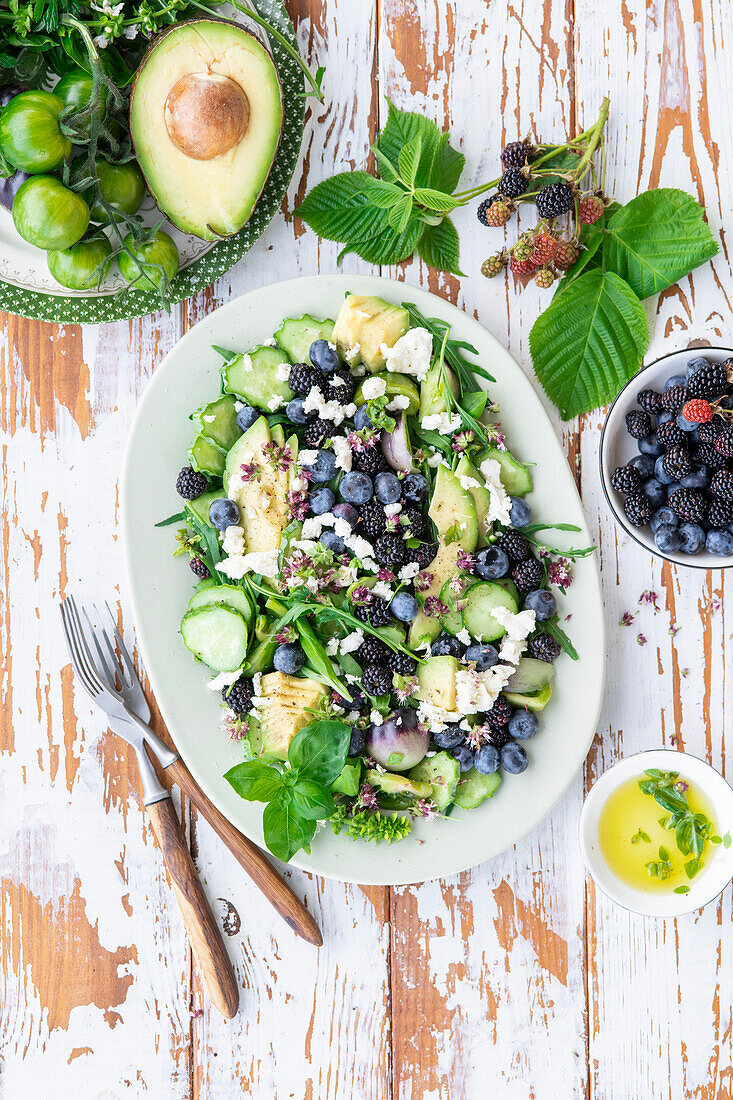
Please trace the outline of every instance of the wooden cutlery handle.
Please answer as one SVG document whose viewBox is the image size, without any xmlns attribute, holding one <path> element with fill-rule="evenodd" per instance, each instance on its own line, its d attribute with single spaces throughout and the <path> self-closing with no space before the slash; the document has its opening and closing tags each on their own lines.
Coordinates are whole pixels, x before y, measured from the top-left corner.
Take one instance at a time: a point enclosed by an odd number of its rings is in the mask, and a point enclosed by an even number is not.
<svg viewBox="0 0 733 1100">
<path fill-rule="evenodd" d="M 239 991 L 233 968 L 189 852 L 183 832 L 170 796 L 147 806 L 151 822 L 175 891 L 190 941 L 193 955 L 204 986 L 212 1002 L 225 1018 L 230 1019 L 236 1014 L 239 1002 Z"/>
<path fill-rule="evenodd" d="M 245 837 L 220 813 L 194 781 L 180 757 L 166 768 L 166 772 L 178 785 L 231 851 L 242 867 L 280 915 L 296 934 L 315 946 L 321 946 L 323 941 L 320 930 L 314 918 L 257 846 Z"/>
</svg>

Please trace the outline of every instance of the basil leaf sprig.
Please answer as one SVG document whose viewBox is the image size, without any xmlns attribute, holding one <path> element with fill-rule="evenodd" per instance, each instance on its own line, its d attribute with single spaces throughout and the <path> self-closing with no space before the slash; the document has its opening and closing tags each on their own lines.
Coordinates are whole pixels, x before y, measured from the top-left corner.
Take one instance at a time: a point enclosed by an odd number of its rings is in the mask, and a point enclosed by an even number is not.
<svg viewBox="0 0 733 1100">
<path fill-rule="evenodd" d="M 675 833 L 675 842 L 678 850 L 683 857 L 690 857 L 684 864 L 684 869 L 688 878 L 692 879 L 698 872 L 704 851 L 705 843 L 711 839 L 712 823 L 705 814 L 694 812 L 690 807 L 687 796 L 687 784 L 681 781 L 678 772 L 665 772 L 658 769 L 647 769 L 645 773 L 646 778 L 639 781 L 639 787 L 642 793 L 650 795 L 669 816 L 661 819 L 660 824 L 666 829 Z M 663 874 L 648 872 L 654 877 L 668 877 Z"/>
<path fill-rule="evenodd" d="M 263 833 L 268 849 L 280 860 L 287 862 L 301 849 L 308 851 L 319 821 L 327 819 L 333 814 L 335 807 L 330 788 L 344 769 L 352 732 L 346 722 L 335 720 L 319 720 L 304 727 L 291 739 L 286 762 L 260 758 L 235 765 L 223 776 L 244 800 L 266 803 L 263 813 Z"/>
</svg>

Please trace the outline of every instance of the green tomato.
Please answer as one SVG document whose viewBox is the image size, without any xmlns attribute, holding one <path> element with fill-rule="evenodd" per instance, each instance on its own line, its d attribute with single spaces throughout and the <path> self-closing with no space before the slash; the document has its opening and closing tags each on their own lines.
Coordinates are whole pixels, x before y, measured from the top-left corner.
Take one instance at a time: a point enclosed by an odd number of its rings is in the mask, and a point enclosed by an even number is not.
<svg viewBox="0 0 733 1100">
<path fill-rule="evenodd" d="M 76 290 L 96 288 L 99 278 L 99 267 L 111 253 L 111 246 L 106 236 L 101 235 L 87 240 L 81 240 L 68 249 L 48 251 L 47 256 L 48 268 L 54 279 L 63 286 Z"/>
<path fill-rule="evenodd" d="M 23 239 L 36 246 L 45 250 L 70 248 L 83 236 L 89 223 L 90 214 L 88 205 L 81 196 L 63 185 L 56 177 L 44 175 L 30 177 L 18 190 L 13 203 L 12 211 L 15 228 Z"/>
<path fill-rule="evenodd" d="M 126 253 L 119 253 L 118 264 L 121 273 L 128 283 L 136 283 L 135 288 L 144 292 L 152 289 L 150 281 L 160 290 L 164 290 L 165 280 L 159 268 L 163 269 L 168 280 L 172 280 L 178 271 L 180 261 L 177 248 L 171 237 L 163 231 L 158 231 L 154 240 L 149 243 L 136 246 L 130 234 L 125 239 L 125 244 L 137 259 L 133 259 Z"/>
<path fill-rule="evenodd" d="M 56 95 L 43 91 L 26 91 L 14 97 L 0 115 L 0 146 L 7 160 L 17 168 L 30 174 L 49 172 L 59 167 L 71 152 L 71 142 L 61 134 L 57 118 L 64 107 L 64 102 Z"/>
<path fill-rule="evenodd" d="M 115 208 L 127 214 L 134 214 L 141 205 L 146 193 L 146 186 L 143 175 L 137 164 L 133 161 L 122 164 L 112 164 L 98 158 L 95 165 L 102 197 Z M 93 221 L 107 224 L 110 220 L 102 204 L 98 202 L 93 205 L 91 216 Z"/>
<path fill-rule="evenodd" d="M 54 94 L 63 100 L 64 105 L 76 108 L 85 108 L 89 103 L 91 98 L 93 85 L 91 75 L 82 69 L 75 69 L 60 79 L 54 89 Z M 100 99 L 101 110 L 103 110 L 107 99 L 107 89 L 102 87 Z M 82 135 L 87 136 L 90 128 L 88 121 L 80 125 L 79 130 Z"/>
</svg>

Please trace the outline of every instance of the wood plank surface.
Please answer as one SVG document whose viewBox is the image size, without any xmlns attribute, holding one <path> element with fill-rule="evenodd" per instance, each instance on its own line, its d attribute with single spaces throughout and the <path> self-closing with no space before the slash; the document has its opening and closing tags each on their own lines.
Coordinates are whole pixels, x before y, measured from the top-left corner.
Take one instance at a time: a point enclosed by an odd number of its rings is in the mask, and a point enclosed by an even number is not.
<svg viewBox="0 0 733 1100">
<path fill-rule="evenodd" d="M 549 408 L 580 485 L 602 568 L 609 650 L 605 704 L 586 769 L 547 819 L 511 852 L 458 877 L 397 890 L 351 886 L 286 872 L 324 930 L 324 946 L 317 951 L 284 928 L 209 827 L 179 799 L 197 868 L 222 927 L 241 988 L 239 1015 L 226 1022 L 205 1001 L 149 825 L 138 806 L 135 764 L 103 728 L 66 664 L 56 603 L 67 589 L 118 601 L 127 636 L 133 644 L 119 543 L 117 483 L 125 439 L 138 400 L 157 363 L 183 332 L 218 305 L 266 282 L 336 269 L 337 249 L 289 218 L 308 186 L 338 170 L 363 166 L 389 98 L 448 127 L 467 158 L 466 183 L 494 177 L 502 144 L 532 130 L 547 141 L 588 124 L 609 93 L 608 190 L 624 202 L 643 187 L 671 184 L 698 195 L 723 246 L 715 261 L 649 304 L 653 355 L 696 343 L 730 343 L 731 268 L 723 228 L 730 206 L 733 13 L 725 0 L 626 0 L 618 6 L 584 0 L 290 0 L 303 52 L 327 67 L 325 104 L 310 103 L 301 161 L 280 216 L 232 273 L 172 313 L 97 328 L 43 325 L 6 316 L 0 335 L 0 400 L 2 524 L 0 733 L 0 1096 L 222 1100 L 245 1094 L 260 1100 L 462 1100 L 492 1095 L 503 1100 L 730 1100 L 733 1093 L 731 891 L 703 911 L 677 921 L 646 921 L 616 908 L 586 882 L 575 839 L 584 789 L 619 756 L 650 746 L 677 744 L 723 768 L 731 731 L 729 625 L 725 615 L 726 575 L 662 567 L 616 529 L 603 502 L 596 469 L 601 414 L 564 426 Z M 531 378 L 528 329 L 549 295 L 479 276 L 480 263 L 503 239 L 502 231 L 482 229 L 470 208 L 457 214 L 465 279 L 436 275 L 416 262 L 383 272 L 428 287 L 468 310 L 509 347 Z M 374 270 L 349 256 L 345 271 Z"/>
</svg>

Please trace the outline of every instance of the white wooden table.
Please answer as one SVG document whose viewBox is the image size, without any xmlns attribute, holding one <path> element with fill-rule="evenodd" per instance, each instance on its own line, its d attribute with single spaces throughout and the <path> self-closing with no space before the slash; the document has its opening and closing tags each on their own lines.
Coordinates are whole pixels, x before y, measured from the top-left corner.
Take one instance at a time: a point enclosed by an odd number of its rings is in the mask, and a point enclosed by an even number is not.
<svg viewBox="0 0 733 1100">
<path fill-rule="evenodd" d="M 186 329 L 219 304 L 263 283 L 335 268 L 337 248 L 292 223 L 288 215 L 309 186 L 337 169 L 363 166 L 389 97 L 448 126 L 467 157 L 466 184 L 495 176 L 499 149 L 532 128 L 548 142 L 590 124 L 605 93 L 611 95 L 608 190 L 624 202 L 649 185 L 681 185 L 702 199 L 723 246 L 715 261 L 650 304 L 651 356 L 696 342 L 729 343 L 733 278 L 722 227 L 732 189 L 733 12 L 725 0 L 514 0 L 291 0 L 304 53 L 327 67 L 325 104 L 310 106 L 302 160 L 281 215 L 231 276 L 169 315 L 87 329 L 3 319 L 0 484 L 3 493 L 0 778 L 1 973 L 0 1098 L 215 1100 L 249 1094 L 259 1100 L 454 1100 L 491 1096 L 503 1099 L 724 1100 L 733 1090 L 733 938 L 730 888 L 706 910 L 675 922 L 643 920 L 612 906 L 583 876 L 575 830 L 585 788 L 620 755 L 659 744 L 683 746 L 725 769 L 732 718 L 724 574 L 662 567 L 616 529 L 603 503 L 596 466 L 601 413 L 564 426 L 556 419 L 600 548 L 609 646 L 605 705 L 586 768 L 545 822 L 511 852 L 456 878 L 398 890 L 346 886 L 292 872 L 292 883 L 318 916 L 326 943 L 317 952 L 280 925 L 210 829 L 183 805 L 197 866 L 221 919 L 243 989 L 239 1017 L 226 1024 L 204 1002 L 151 832 L 136 799 L 137 776 L 121 742 L 109 737 L 71 678 L 55 603 L 69 587 L 117 598 L 132 641 L 118 531 L 117 476 L 134 407 L 159 360 Z M 528 331 L 547 296 L 480 277 L 479 265 L 501 242 L 501 232 L 481 229 L 471 208 L 458 215 L 465 279 L 439 276 L 416 263 L 385 272 L 436 291 L 478 316 L 529 372 Z M 656 592 L 659 611 L 639 597 Z M 367 269 L 348 257 L 345 271 Z"/>
</svg>

